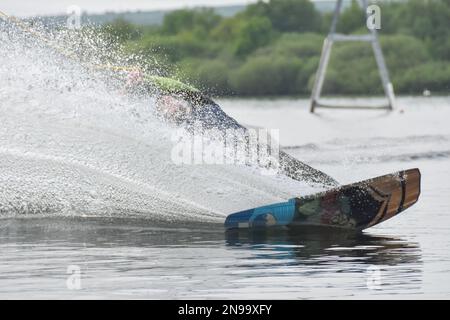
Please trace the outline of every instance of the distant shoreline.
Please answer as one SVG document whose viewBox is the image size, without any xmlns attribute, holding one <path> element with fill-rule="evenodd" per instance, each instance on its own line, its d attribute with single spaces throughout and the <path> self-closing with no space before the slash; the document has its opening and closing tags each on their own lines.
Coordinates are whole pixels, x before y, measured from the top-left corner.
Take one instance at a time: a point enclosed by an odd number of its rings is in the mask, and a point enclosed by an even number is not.
<svg viewBox="0 0 450 320">
<path fill-rule="evenodd" d="M 98 12 L 90 10 L 83 10 L 83 7 L 81 6 L 83 17 L 100 17 L 109 15 L 118 17 L 124 15 L 132 18 L 133 15 L 143 15 L 147 14 L 152 15 L 156 15 L 165 14 L 176 10 L 183 9 L 210 8 L 214 9 L 219 14 L 224 13 L 224 16 L 228 16 L 227 12 L 238 11 L 242 11 L 246 9 L 247 4 L 243 3 L 243 4 L 207 5 L 196 5 L 192 6 L 180 5 L 179 7 L 167 8 L 144 9 L 126 10 L 113 10 L 107 9 L 102 12 Z M 33 14 L 15 15 L 24 19 L 33 19 L 37 18 L 42 19 L 56 19 L 58 20 L 66 17 L 68 15 L 64 12 L 52 12 L 54 13 L 42 14 Z M 318 11 L 327 12 L 334 10 L 335 0 L 313 0 L 314 5 Z M 351 0 L 344 0 L 344 8 L 350 5 Z M 138 22 L 130 20 L 129 23 L 136 23 Z M 14 15 L 11 11 L 10 14 Z"/>
<path fill-rule="evenodd" d="M 161 25 L 165 15 L 179 9 L 190 9 L 209 8 L 213 9 L 215 13 L 223 17 L 230 17 L 245 10 L 247 6 L 246 4 L 241 5 L 206 6 L 182 7 L 175 9 L 136 10 L 130 11 L 106 11 L 102 13 L 82 12 L 82 23 L 93 24 L 103 24 L 112 22 L 119 18 L 131 23 L 144 26 L 157 25 Z M 38 20 L 45 24 L 54 25 L 64 24 L 67 17 L 67 15 L 63 13 L 55 14 L 28 16 L 22 17 L 27 20 Z M 335 1 L 329 0 L 314 2 L 316 9 L 320 12 L 330 12 L 334 10 Z M 344 9 L 350 5 L 351 0 L 344 0 Z"/>
<path fill-rule="evenodd" d="M 277 95 L 257 96 L 235 95 L 211 95 L 214 99 L 229 100 L 239 99 L 246 100 L 279 100 L 283 99 L 290 100 L 298 100 L 296 99 L 305 100 L 312 98 L 310 95 Z M 323 100 L 332 99 L 385 99 L 385 96 L 381 95 L 331 95 L 322 97 Z M 446 98 L 450 97 L 450 92 L 442 92 L 438 93 L 434 93 L 430 96 L 419 95 L 397 94 L 395 98 L 421 98 L 425 99 L 440 98 Z"/>
</svg>

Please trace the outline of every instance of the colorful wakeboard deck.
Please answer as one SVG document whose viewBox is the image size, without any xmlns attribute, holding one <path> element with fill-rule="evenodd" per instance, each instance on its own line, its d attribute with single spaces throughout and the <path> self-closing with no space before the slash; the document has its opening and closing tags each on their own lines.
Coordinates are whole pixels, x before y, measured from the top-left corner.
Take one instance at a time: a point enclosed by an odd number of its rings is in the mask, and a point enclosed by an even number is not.
<svg viewBox="0 0 450 320">
<path fill-rule="evenodd" d="M 419 169 L 411 169 L 344 186 L 313 195 L 291 199 L 287 202 L 269 205 L 239 212 L 229 215 L 225 222 L 226 229 L 256 228 L 264 228 L 277 226 L 298 227 L 308 226 L 341 228 L 352 230 L 363 230 L 387 220 L 415 204 L 420 196 L 421 186 L 421 175 Z"/>
</svg>

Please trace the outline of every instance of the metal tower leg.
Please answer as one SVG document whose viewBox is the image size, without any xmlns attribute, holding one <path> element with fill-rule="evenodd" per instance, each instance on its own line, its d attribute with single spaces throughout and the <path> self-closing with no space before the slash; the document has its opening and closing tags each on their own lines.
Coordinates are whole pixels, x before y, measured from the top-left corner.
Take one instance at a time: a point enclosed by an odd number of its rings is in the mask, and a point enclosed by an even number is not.
<svg viewBox="0 0 450 320">
<path fill-rule="evenodd" d="M 336 6 L 333 16 L 332 23 L 330 29 L 329 34 L 324 40 L 320 61 L 313 88 L 312 95 L 310 111 L 313 112 L 319 99 L 321 94 L 330 57 L 333 44 L 332 36 L 335 34 L 338 21 L 342 6 L 342 0 L 338 0 Z"/>
<path fill-rule="evenodd" d="M 375 58 L 378 68 L 384 91 L 389 103 L 389 109 L 393 111 L 395 101 L 395 97 L 393 85 L 390 80 L 389 74 L 381 48 L 376 31 L 372 29 L 373 38 L 374 36 L 374 41 L 372 41 L 372 47 L 374 52 Z"/>
<path fill-rule="evenodd" d="M 324 42 L 321 57 L 312 92 L 310 111 L 314 112 L 316 107 L 331 108 L 359 108 L 382 109 L 387 109 L 392 110 L 395 102 L 395 96 L 392 84 L 390 80 L 388 71 L 379 41 L 376 29 L 372 29 L 368 35 L 347 35 L 335 33 L 340 14 L 341 13 L 343 0 L 337 0 L 330 31 Z M 386 105 L 375 107 L 361 106 L 359 107 L 355 106 L 341 107 L 325 104 L 320 102 L 320 99 L 332 49 L 334 42 L 343 42 L 345 41 L 357 41 L 370 42 L 372 47 L 377 65 L 385 94 L 388 100 L 388 105 Z M 363 9 L 367 11 L 367 0 L 362 0 Z"/>
</svg>

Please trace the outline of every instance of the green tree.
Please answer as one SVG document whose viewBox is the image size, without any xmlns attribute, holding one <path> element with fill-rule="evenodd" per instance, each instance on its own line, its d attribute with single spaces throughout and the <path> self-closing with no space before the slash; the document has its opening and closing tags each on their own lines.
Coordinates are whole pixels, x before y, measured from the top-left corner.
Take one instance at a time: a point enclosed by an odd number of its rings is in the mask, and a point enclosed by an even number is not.
<svg viewBox="0 0 450 320">
<path fill-rule="evenodd" d="M 380 40 L 381 44 L 388 68 L 392 72 L 401 72 L 416 65 L 421 64 L 425 61 L 430 60 L 430 55 L 423 41 L 414 37 L 406 35 L 392 35 L 381 37 Z"/>
<path fill-rule="evenodd" d="M 430 0 L 426 1 L 420 0 L 411 0 L 403 5 L 398 7 L 397 14 L 397 20 L 398 28 L 402 31 L 418 37 L 422 39 L 430 39 L 443 38 L 449 36 L 450 30 L 449 26 L 450 20 L 450 6 L 441 0 Z"/>
<path fill-rule="evenodd" d="M 180 66 L 181 71 L 178 76 L 199 88 L 203 91 L 208 93 L 221 95 L 230 93 L 231 91 L 229 86 L 228 79 L 230 68 L 226 61 L 217 59 L 210 60 L 198 59 L 185 59 Z"/>
<path fill-rule="evenodd" d="M 187 31 L 191 31 L 195 29 L 203 31 L 208 31 L 212 29 L 220 23 L 221 17 L 215 13 L 213 9 L 196 9 L 192 10 L 186 9 L 181 10 L 177 10 L 167 14 L 164 18 L 162 28 L 162 32 L 165 34 L 174 35 L 183 32 Z"/>
<path fill-rule="evenodd" d="M 450 38 L 450 6 L 447 1 L 437 0 L 430 0 L 426 1 L 420 0 L 411 0 L 404 5 L 398 6 L 398 10 L 396 10 L 397 31 L 417 37 L 424 40 L 429 50 L 433 53 L 435 57 L 449 59 L 447 49 L 439 50 L 442 45 L 446 46 L 446 40 Z"/>
<path fill-rule="evenodd" d="M 219 41 L 223 43 L 231 43 L 235 39 L 242 28 L 246 20 L 246 19 L 238 15 L 237 16 L 222 20 L 215 28 L 211 30 L 210 34 L 212 41 Z"/>
<path fill-rule="evenodd" d="M 244 95 L 263 95 L 286 94 L 293 94 L 301 90 L 297 87 L 297 76 L 301 68 L 301 61 L 297 58 L 290 59 L 283 57 L 257 57 L 251 58 L 237 70 L 231 73 L 229 81 L 234 92 Z"/>
<path fill-rule="evenodd" d="M 274 54 L 279 55 L 298 57 L 303 58 L 307 58 L 315 56 L 320 56 L 323 42 L 323 36 L 318 35 L 313 33 L 283 33 L 273 46 L 270 46 L 274 48 Z"/>
<path fill-rule="evenodd" d="M 312 3 L 308 0 L 271 0 L 269 4 L 269 12 L 270 18 L 275 29 L 284 32 L 298 32 L 317 31 L 320 27 L 320 16 Z"/>
<path fill-rule="evenodd" d="M 232 91 L 241 94 L 251 95 L 307 93 L 313 82 L 319 59 L 324 37 L 331 23 L 331 14 L 317 12 L 311 2 L 306 0 L 268 0 L 249 5 L 246 10 L 232 17 L 220 18 L 211 10 L 178 10 L 167 15 L 162 26 L 145 27 L 132 25 L 120 19 L 104 28 L 107 37 L 104 43 L 113 50 L 125 46 L 125 52 L 135 54 L 136 59 L 145 58 L 140 63 L 170 74 L 173 70 L 183 78 L 209 92 L 228 93 Z M 397 93 L 421 92 L 425 88 L 435 91 L 448 90 L 450 57 L 450 0 L 411 0 L 407 1 L 392 1 L 380 3 L 382 16 L 381 44 Z M 378 73 L 370 45 L 359 43 L 338 43 L 333 51 L 325 84 L 326 93 L 339 94 L 374 94 L 383 93 Z M 354 0 L 352 5 L 344 11 L 337 29 L 345 33 L 366 32 L 364 13 Z"/>
<path fill-rule="evenodd" d="M 256 49 L 269 43 L 272 37 L 272 24 L 268 18 L 260 17 L 251 17 L 247 22 L 242 25 L 240 29 L 237 33 L 235 41 L 234 50 L 235 54 L 239 56 L 246 55 L 252 52 Z"/>
<path fill-rule="evenodd" d="M 178 61 L 186 57 L 191 57 L 195 56 L 200 57 L 207 57 L 209 52 L 208 43 L 200 40 L 191 32 L 184 32 L 179 34 L 170 36 L 165 35 L 163 36 L 156 34 L 151 34 L 142 39 L 133 50 L 150 58 L 158 57 L 162 57 L 173 63 Z"/>
<path fill-rule="evenodd" d="M 351 6 L 344 11 L 339 18 L 337 29 L 340 32 L 348 34 L 356 31 L 366 26 L 366 16 L 364 12 L 356 0 L 352 0 Z"/>
<path fill-rule="evenodd" d="M 320 15 L 316 10 L 312 2 L 308 0 L 270 0 L 267 4 L 261 1 L 253 5 L 249 5 L 245 13 L 248 16 L 264 16 L 270 19 L 275 30 L 283 32 L 296 32 L 319 31 L 321 26 Z"/>
<path fill-rule="evenodd" d="M 404 93 L 421 94 L 426 89 L 437 92 L 449 94 L 450 92 L 450 64 L 446 62 L 436 61 L 437 62 L 432 61 L 409 68 L 395 78 L 396 89 Z"/>
</svg>

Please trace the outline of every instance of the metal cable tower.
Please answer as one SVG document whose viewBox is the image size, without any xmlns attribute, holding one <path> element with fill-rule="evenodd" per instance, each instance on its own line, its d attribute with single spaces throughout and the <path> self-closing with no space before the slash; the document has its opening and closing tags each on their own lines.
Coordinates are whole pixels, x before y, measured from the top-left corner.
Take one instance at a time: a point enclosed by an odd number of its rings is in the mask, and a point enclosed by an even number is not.
<svg viewBox="0 0 450 320">
<path fill-rule="evenodd" d="M 374 28 L 370 29 L 370 33 L 363 35 L 348 35 L 336 33 L 336 29 L 342 7 L 343 0 L 337 0 L 330 31 L 324 42 L 320 61 L 316 76 L 311 98 L 311 107 L 310 111 L 314 112 L 316 108 L 324 108 L 369 109 L 382 109 L 393 110 L 395 98 L 393 86 L 390 80 L 388 71 L 379 41 L 376 29 Z M 324 103 L 320 101 L 323 86 L 332 48 L 334 42 L 346 42 L 348 41 L 358 41 L 371 43 L 377 65 L 382 83 L 385 95 L 388 101 L 387 105 L 375 106 L 363 106 L 359 105 L 339 106 Z M 367 0 L 362 0 L 363 9 L 366 13 L 368 8 Z"/>
</svg>

